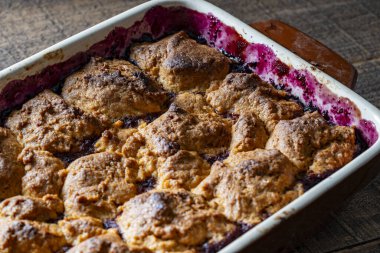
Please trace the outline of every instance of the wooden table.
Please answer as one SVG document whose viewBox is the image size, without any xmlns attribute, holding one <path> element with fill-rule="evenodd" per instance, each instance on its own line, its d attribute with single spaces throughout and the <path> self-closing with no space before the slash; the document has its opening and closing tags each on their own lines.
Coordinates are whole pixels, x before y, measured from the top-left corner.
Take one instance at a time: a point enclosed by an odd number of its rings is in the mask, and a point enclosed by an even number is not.
<svg viewBox="0 0 380 253">
<path fill-rule="evenodd" d="M 336 0 L 309 0 L 305 1 L 285 0 L 263 0 L 259 1 L 239 0 L 230 1 L 218 0 L 209 0 L 248 23 L 270 19 L 279 19 L 307 33 L 339 53 L 357 68 L 359 75 L 355 91 L 380 108 L 380 0 Z M 125 1 L 121 0 L 94 1 L 90 0 L 31 0 L 27 1 L 19 0 L 0 0 L 0 70 L 53 44 L 99 22 L 145 1 L 142 0 Z M 345 202 L 341 209 L 333 213 L 324 226 L 308 240 L 300 244 L 294 251 L 300 253 L 326 253 L 367 252 L 371 253 L 380 252 L 380 177 L 376 177 L 372 183 Z"/>
</svg>

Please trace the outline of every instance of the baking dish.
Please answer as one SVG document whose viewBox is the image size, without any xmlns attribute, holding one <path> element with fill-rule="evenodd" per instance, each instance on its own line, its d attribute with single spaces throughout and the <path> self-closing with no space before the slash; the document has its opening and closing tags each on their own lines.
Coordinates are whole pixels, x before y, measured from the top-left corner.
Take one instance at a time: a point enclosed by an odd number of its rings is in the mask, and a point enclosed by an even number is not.
<svg viewBox="0 0 380 253">
<path fill-rule="evenodd" d="M 380 125 L 379 112 L 376 108 L 359 96 L 335 80 L 276 43 L 222 10 L 204 1 L 152 1 L 139 6 L 106 21 L 53 46 L 0 72 L 0 86 L 2 90 L 16 87 L 17 82 L 12 86 L 5 87 L 9 82 L 39 73 L 46 67 L 66 60 L 79 52 L 87 51 L 95 43 L 104 39 L 108 33 L 116 27 L 130 27 L 137 21 L 142 19 L 145 13 L 156 5 L 169 6 L 183 6 L 204 13 L 210 13 L 222 22 L 232 27 L 249 42 L 261 43 L 266 45 L 273 50 L 277 57 L 282 61 L 296 69 L 309 71 L 321 83 L 336 95 L 348 98 L 356 104 L 361 113 L 363 118 L 373 122 L 378 130 Z M 268 252 L 276 250 L 282 246 L 288 241 L 290 236 L 296 236 L 299 232 L 304 231 L 305 227 L 299 227 L 301 222 L 314 223 L 311 219 L 312 215 L 321 218 L 332 207 L 331 203 L 335 204 L 340 200 L 344 200 L 346 196 L 355 190 L 376 172 L 375 164 L 379 159 L 380 143 L 376 140 L 371 147 L 343 168 L 307 192 L 302 196 L 285 207 L 276 214 L 266 220 L 224 248 L 221 252 L 236 252 L 245 249 L 260 252 Z M 0 104 L 3 111 L 5 104 Z M 310 208 L 318 204 L 318 208 Z M 136 37 L 140 36 L 136 33 Z"/>
</svg>

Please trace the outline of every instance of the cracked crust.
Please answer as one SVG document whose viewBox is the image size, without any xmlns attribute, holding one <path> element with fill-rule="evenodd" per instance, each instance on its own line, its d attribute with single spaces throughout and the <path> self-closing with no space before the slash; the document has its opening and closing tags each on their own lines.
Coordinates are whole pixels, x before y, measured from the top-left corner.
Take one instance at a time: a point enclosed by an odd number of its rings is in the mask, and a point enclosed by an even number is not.
<svg viewBox="0 0 380 253">
<path fill-rule="evenodd" d="M 15 220 L 21 220 L 48 221 L 53 221 L 57 219 L 64 211 L 63 202 L 59 199 L 57 195 L 47 195 L 42 198 L 37 198 L 21 196 L 17 196 L 9 198 L 0 203 L 0 217 L 8 217 Z"/>
<path fill-rule="evenodd" d="M 262 221 L 269 215 L 274 213 L 303 193 L 301 187 L 296 184 L 296 180 L 297 168 L 282 154 L 276 150 L 270 150 L 256 149 L 255 151 L 243 152 L 231 156 L 222 163 L 218 162 L 213 164 L 210 175 L 193 191 L 211 201 L 212 205 L 223 212 L 227 218 L 233 221 L 254 225 Z"/>
<path fill-rule="evenodd" d="M 228 74 L 230 60 L 221 53 L 214 49 L 208 46 L 199 44 L 188 36 L 185 32 L 179 32 L 175 34 L 154 43 L 143 43 L 132 46 L 130 57 L 141 68 L 154 78 L 167 90 L 177 92 L 189 90 L 196 91 L 203 91 L 207 89 L 211 81 L 223 79 Z"/>
<path fill-rule="evenodd" d="M 86 139 L 90 139 L 101 134 L 102 127 L 96 119 L 83 113 L 77 109 L 73 108 L 66 104 L 62 98 L 51 91 L 45 90 L 32 99 L 25 103 L 20 110 L 12 112 L 7 121 L 6 126 L 16 133 L 19 140 L 25 146 L 46 150 L 55 153 L 77 152 L 81 150 L 81 145 Z"/>
<path fill-rule="evenodd" d="M 0 200 L 17 195 L 21 193 L 21 181 L 24 174 L 24 169 L 22 164 L 17 160 L 18 154 L 22 151 L 22 147 L 10 130 L 0 127 L 0 183 Z"/>
<path fill-rule="evenodd" d="M 264 123 L 253 114 L 241 114 L 236 122 L 233 126 L 232 131 L 232 138 L 230 148 L 231 153 L 234 153 L 253 150 L 257 148 L 265 148 L 266 143 L 268 139 L 268 135 Z"/>
<path fill-rule="evenodd" d="M 231 137 L 231 123 L 214 113 L 205 113 L 212 109 L 202 106 L 206 102 L 196 104 L 198 108 L 182 102 L 184 100 L 204 99 L 199 95 L 189 93 L 179 94 L 168 111 L 151 123 L 141 131 L 143 136 L 145 136 L 148 148 L 157 154 L 163 156 L 171 155 L 180 150 L 196 151 L 200 154 L 209 154 L 216 155 L 224 152 L 228 147 Z"/>
<path fill-rule="evenodd" d="M 183 189 L 190 190 L 195 187 L 209 174 L 210 170 L 210 165 L 204 160 L 195 152 L 181 150 L 172 156 L 168 157 L 163 163 L 164 164 L 158 166 L 157 176 L 158 180 L 157 187 L 159 189 Z"/>
<path fill-rule="evenodd" d="M 62 233 L 59 229 L 58 225 L 54 224 L 50 224 L 33 221 L 19 220 L 13 220 L 0 218 L 0 251 L 10 253 L 23 253 L 27 252 L 34 253 L 52 253 L 56 252 L 66 245 L 66 242 Z"/>
<path fill-rule="evenodd" d="M 25 148 L 19 156 L 19 158 L 25 166 L 25 174 L 22 179 L 22 194 L 26 196 L 35 197 L 42 197 L 48 194 L 54 194 L 59 195 L 61 191 L 66 175 L 66 170 L 65 170 L 63 162 L 59 159 L 53 156 L 50 152 L 41 150 L 34 150 L 29 148 Z"/>
<path fill-rule="evenodd" d="M 69 171 L 62 190 L 62 196 L 65 206 L 65 216 L 90 216 L 101 219 L 111 218 L 115 217 L 117 211 L 117 207 L 121 205 L 135 195 L 137 190 L 134 184 L 138 168 L 137 163 L 132 159 L 123 157 L 115 153 L 102 152 L 82 157 L 76 160 L 66 169 Z"/>
<path fill-rule="evenodd" d="M 220 241 L 231 231 L 235 230 L 235 225 L 227 220 L 222 214 L 210 208 L 206 202 L 200 197 L 185 191 L 165 191 L 161 190 L 148 192 L 137 196 L 123 205 L 123 213 L 118 217 L 117 221 L 124 239 L 131 250 L 142 250 L 158 252 L 196 252 L 196 249 L 206 243 L 215 243 Z"/>
<path fill-rule="evenodd" d="M 65 217 L 65 219 L 59 221 L 58 224 L 66 239 L 69 244 L 73 245 L 77 245 L 82 242 L 92 237 L 100 235 L 107 233 L 107 230 L 103 229 L 103 224 L 101 220 L 89 216 L 87 217 Z"/>
<path fill-rule="evenodd" d="M 114 122 L 127 116 L 138 116 L 161 111 L 167 98 L 165 92 L 157 90 L 156 86 L 139 68 L 124 60 L 107 60 L 99 58 L 92 58 L 90 62 L 81 70 L 69 76 L 66 80 L 62 90 L 62 98 L 70 105 L 79 108 L 85 112 L 93 115 L 104 122 L 109 124 Z"/>
<path fill-rule="evenodd" d="M 280 121 L 274 130 L 266 145 L 268 149 L 274 148 L 279 150 L 284 154 L 298 167 L 300 171 L 306 171 L 313 174 L 321 175 L 325 172 L 333 171 L 340 168 L 353 159 L 355 148 L 355 135 L 353 127 L 335 126 L 330 126 L 318 112 L 306 114 L 302 117 L 291 120 Z"/>
<path fill-rule="evenodd" d="M 226 113 L 241 114 L 253 113 L 265 124 L 268 131 L 272 132 L 278 121 L 298 117 L 303 114 L 303 108 L 295 102 L 287 100 L 287 93 L 284 91 L 277 90 L 269 84 L 263 82 L 255 74 L 237 73 L 232 73 L 227 75 L 223 81 L 217 81 L 213 83 L 211 87 L 207 90 L 206 95 L 207 100 L 216 111 L 222 114 Z"/>
</svg>

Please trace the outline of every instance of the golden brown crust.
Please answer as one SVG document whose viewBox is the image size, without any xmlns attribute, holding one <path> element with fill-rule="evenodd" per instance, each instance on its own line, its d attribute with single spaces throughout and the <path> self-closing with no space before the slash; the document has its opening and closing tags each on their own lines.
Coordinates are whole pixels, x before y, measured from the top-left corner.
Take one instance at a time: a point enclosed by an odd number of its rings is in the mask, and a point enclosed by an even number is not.
<svg viewBox="0 0 380 253">
<path fill-rule="evenodd" d="M 207 100 L 215 109 L 219 113 L 226 113 L 226 112 L 238 114 L 254 113 L 260 120 L 264 122 L 268 131 L 272 132 L 279 120 L 292 119 L 302 115 L 303 109 L 300 105 L 295 102 L 286 99 L 287 93 L 284 91 L 277 90 L 270 85 L 261 81 L 258 77 L 253 74 L 239 73 L 231 73 L 222 81 L 214 82 L 212 86 L 208 89 L 206 94 Z"/>
<path fill-rule="evenodd" d="M 74 161 L 68 168 L 68 174 L 62 190 L 62 195 L 65 206 L 65 212 L 66 216 L 91 216 L 102 219 L 111 218 L 115 217 L 118 205 L 121 205 L 136 194 L 136 188 L 135 183 L 138 167 L 136 162 L 132 159 L 123 157 L 115 153 L 102 152 L 82 157 Z"/>
<path fill-rule="evenodd" d="M 124 154 L 123 150 L 123 146 L 125 145 L 127 141 L 133 134 L 138 132 L 138 130 L 134 128 L 121 128 L 124 124 L 120 121 L 118 121 L 113 124 L 112 128 L 108 129 L 103 132 L 101 137 L 95 144 L 95 150 L 98 152 L 114 152 L 122 154 Z"/>
<path fill-rule="evenodd" d="M 62 186 L 66 176 L 66 171 L 63 162 L 59 159 L 53 156 L 50 152 L 41 150 L 34 150 L 30 148 L 25 148 L 19 156 L 19 160 L 21 160 L 25 166 L 25 170 L 26 172 L 22 179 L 22 191 L 23 195 L 34 197 L 42 197 L 47 194 L 54 194 L 59 195 L 61 191 Z"/>
<path fill-rule="evenodd" d="M 223 79 L 228 72 L 230 60 L 221 53 L 216 50 L 205 45 L 198 44 L 195 40 L 189 38 L 187 34 L 183 32 L 179 32 L 175 34 L 154 43 L 144 43 L 132 46 L 130 57 L 134 61 L 151 76 L 157 79 L 160 84 L 167 90 L 178 92 L 187 90 L 200 91 L 206 90 L 211 81 Z"/>
<path fill-rule="evenodd" d="M 21 193 L 21 180 L 24 174 L 24 170 L 23 166 L 17 159 L 17 157 L 22 150 L 22 146 L 18 142 L 16 138 L 9 129 L 1 128 L 0 126 L 0 191 L 0 201 L 5 198 L 11 197 L 17 195 Z"/>
<path fill-rule="evenodd" d="M 190 107 L 183 103 L 176 103 L 175 100 L 167 112 L 162 115 L 151 123 L 141 131 L 143 136 L 145 136 L 148 148 L 159 155 L 171 155 L 180 149 L 183 150 L 196 151 L 201 154 L 203 153 L 216 155 L 225 151 L 228 147 L 231 137 L 231 123 L 214 113 L 205 113 L 205 111 L 210 110 L 203 107 L 203 103 L 199 103 L 199 108 Z M 190 99 L 197 95 L 190 93 L 179 94 L 176 100 L 181 100 L 181 96 Z"/>
<path fill-rule="evenodd" d="M 13 220 L 0 218 L 0 252 L 15 253 L 23 253 L 27 252 L 32 253 L 54 253 L 67 244 L 61 232 L 56 224 L 47 224 L 34 221 L 18 220 Z"/>
<path fill-rule="evenodd" d="M 77 152 L 81 150 L 81 146 L 84 140 L 100 135 L 102 127 L 96 119 L 90 116 L 84 114 L 80 111 L 69 106 L 65 103 L 63 99 L 49 90 L 45 90 L 32 99 L 25 103 L 20 110 L 12 112 L 5 125 L 16 133 L 19 140 L 26 146 L 39 148 L 54 153 Z"/>
<path fill-rule="evenodd" d="M 162 164 L 158 166 L 157 176 L 158 180 L 157 187 L 159 189 L 178 189 L 182 188 L 188 190 L 189 190 L 195 187 L 209 174 L 210 170 L 210 165 L 204 160 L 195 152 L 181 150 L 172 156 L 168 157 Z"/>
<path fill-rule="evenodd" d="M 69 76 L 66 80 L 62 90 L 62 95 L 65 101 L 70 105 L 79 108 L 85 112 L 91 114 L 105 122 L 112 123 L 126 116 L 138 116 L 161 111 L 166 99 L 166 94 L 158 90 L 153 83 L 139 68 L 124 60 L 107 60 L 99 58 L 92 58 L 92 60 L 81 70 Z"/>
<path fill-rule="evenodd" d="M 72 245 L 76 245 L 92 237 L 100 235 L 107 233 L 107 230 L 103 229 L 103 224 L 101 220 L 89 216 L 87 217 L 67 217 L 64 219 L 59 221 L 58 224 L 68 243 Z"/>
<path fill-rule="evenodd" d="M 241 114 L 237 121 L 233 126 L 232 131 L 232 138 L 230 148 L 231 153 L 234 153 L 253 150 L 257 148 L 265 148 L 266 143 L 268 139 L 268 135 L 265 126 L 261 120 L 257 118 L 254 114 Z"/>
<path fill-rule="evenodd" d="M 282 154 L 276 150 L 271 150 L 255 149 L 257 150 L 246 152 L 242 152 L 232 155 L 222 163 L 218 162 L 213 164 L 210 175 L 193 191 L 212 201 L 210 202 L 224 213 L 226 217 L 233 221 L 246 223 L 253 225 L 259 223 L 269 215 L 273 214 L 288 203 L 302 194 L 302 190 L 296 184 L 297 168 Z"/>
<path fill-rule="evenodd" d="M 255 75 L 246 73 L 228 73 L 231 61 L 215 49 L 198 43 L 182 31 L 153 43 L 140 43 L 132 46 L 130 56 L 141 69 L 125 60 L 93 58 L 84 68 L 70 75 L 65 81 L 61 96 L 46 90 L 24 104 L 21 109 L 12 112 L 5 124 L 10 129 L 0 128 L 0 237 L 0 252 L 63 252 L 72 247 L 68 252 L 182 252 L 193 253 L 223 245 L 247 227 L 252 227 L 276 212 L 304 192 L 302 181 L 305 188 L 351 161 L 356 150 L 354 128 L 330 125 L 319 113 L 304 113 L 302 107 L 288 96 L 285 91 L 278 90 Z M 59 157 L 67 162 L 76 159 L 66 169 Z M 93 148 L 91 143 L 99 137 Z"/>
<path fill-rule="evenodd" d="M 274 148 L 279 150 L 284 154 L 302 171 L 310 170 L 308 173 L 321 174 L 335 170 L 340 168 L 353 159 L 355 148 L 355 135 L 353 127 L 335 126 L 330 126 L 318 112 L 306 114 L 302 117 L 291 120 L 280 121 L 267 142 L 266 147 L 270 149 Z"/>
<path fill-rule="evenodd" d="M 128 246 L 124 243 L 116 232 L 109 232 L 103 235 L 93 237 L 89 239 L 70 249 L 67 253 L 129 253 Z"/>
<path fill-rule="evenodd" d="M 227 233 L 234 230 L 235 226 L 222 215 L 218 212 L 210 208 L 202 198 L 185 191 L 169 191 L 152 191 L 137 196 L 126 203 L 123 207 L 123 213 L 118 217 L 117 221 L 124 239 L 131 250 L 143 250 L 157 252 L 196 252 L 196 248 L 205 243 L 216 243 L 223 239 Z"/>
<path fill-rule="evenodd" d="M 57 195 L 46 195 L 42 198 L 37 198 L 21 196 L 17 196 L 6 199 L 0 204 L 0 217 L 8 217 L 15 220 L 23 220 L 46 221 L 54 221 L 63 213 L 64 209 L 63 202 L 59 199 Z"/>
</svg>

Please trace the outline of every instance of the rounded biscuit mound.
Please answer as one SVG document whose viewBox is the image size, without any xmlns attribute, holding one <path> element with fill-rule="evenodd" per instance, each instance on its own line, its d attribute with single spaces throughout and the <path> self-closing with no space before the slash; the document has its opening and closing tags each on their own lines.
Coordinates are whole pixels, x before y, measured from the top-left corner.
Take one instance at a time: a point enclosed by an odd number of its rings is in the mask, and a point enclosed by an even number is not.
<svg viewBox="0 0 380 253">
<path fill-rule="evenodd" d="M 25 253 L 25 252 L 34 253 L 54 253 L 56 252 L 66 245 L 66 240 L 56 224 L 50 224 L 33 221 L 19 220 L 13 220 L 0 218 L 0 252 Z"/>
<path fill-rule="evenodd" d="M 118 121 L 113 124 L 112 128 L 105 130 L 102 134 L 102 135 L 97 141 L 94 146 L 97 153 L 98 152 L 114 152 L 118 153 L 123 154 L 123 147 L 128 139 L 130 137 L 135 133 L 139 131 L 135 128 L 122 128 L 123 124 L 121 121 Z"/>
<path fill-rule="evenodd" d="M 76 160 L 66 169 L 69 171 L 62 190 L 62 195 L 64 202 L 66 216 L 91 216 L 101 219 L 113 218 L 116 214 L 117 208 L 136 194 L 136 187 L 134 183 L 138 168 L 136 161 L 132 159 L 123 157 L 116 153 L 103 152 L 85 156 Z"/>
<path fill-rule="evenodd" d="M 231 138 L 231 123 L 227 120 L 212 112 L 210 112 L 211 108 L 205 107 L 205 103 L 200 95 L 189 93 L 184 93 L 177 96 L 176 100 L 173 102 L 168 111 L 141 130 L 142 135 L 146 137 L 146 143 L 149 149 L 159 155 L 166 156 L 174 154 L 179 150 L 197 151 L 200 154 L 207 154 L 216 155 L 225 152 L 229 145 Z M 200 100 L 198 104 L 186 103 L 182 103 L 187 100 Z"/>
<path fill-rule="evenodd" d="M 25 174 L 22 179 L 22 194 L 26 196 L 35 197 L 42 197 L 48 194 L 54 194 L 59 195 L 65 179 L 66 173 L 63 162 L 59 159 L 53 156 L 50 152 L 41 150 L 34 150 L 30 148 L 25 148 L 19 156 L 19 158 L 25 166 Z"/>
<path fill-rule="evenodd" d="M 116 232 L 108 232 L 107 234 L 96 236 L 89 239 L 85 241 L 70 249 L 67 253 L 129 253 L 128 246 L 124 243 Z"/>
<path fill-rule="evenodd" d="M 232 128 L 232 138 L 230 148 L 230 152 L 234 153 L 253 150 L 257 148 L 265 148 L 266 143 L 268 139 L 268 135 L 265 126 L 261 120 L 257 118 L 254 114 L 241 114 Z"/>
<path fill-rule="evenodd" d="M 241 114 L 254 113 L 260 120 L 264 122 L 268 132 L 272 132 L 279 120 L 286 120 L 301 116 L 303 114 L 303 110 L 302 106 L 295 102 L 287 99 L 287 94 L 285 91 L 277 90 L 269 84 L 264 82 L 257 76 L 253 74 L 241 73 L 229 73 L 223 81 L 217 81 L 213 83 L 206 93 L 206 97 L 211 106 L 214 107 L 217 112 L 222 114 L 225 113 Z"/>
<path fill-rule="evenodd" d="M 158 166 L 157 175 L 158 180 L 157 187 L 159 189 L 181 189 L 190 190 L 195 187 L 209 174 L 210 170 L 210 165 L 204 160 L 195 152 L 180 150 L 175 154 L 167 158 L 163 163 L 164 164 Z"/>
<path fill-rule="evenodd" d="M 87 217 L 66 217 L 58 222 L 58 224 L 67 241 L 71 245 L 77 245 L 82 242 L 92 237 L 100 235 L 107 233 L 107 230 L 103 228 L 103 222 L 100 220 L 89 216 Z"/>
<path fill-rule="evenodd" d="M 189 90 L 196 91 L 203 91 L 207 89 L 211 81 L 223 79 L 229 71 L 230 60 L 217 50 L 206 45 L 202 45 L 193 40 L 184 32 L 179 32 L 175 34 L 154 43 L 144 43 L 135 45 L 131 47 L 131 51 L 130 58 L 141 68 L 154 78 L 167 90 L 177 92 Z"/>
<path fill-rule="evenodd" d="M 194 195 L 186 191 L 174 191 L 163 190 L 159 191 L 151 191 L 137 196 L 124 204 L 123 209 L 123 213 L 118 217 L 117 222 L 122 233 L 124 239 L 131 250 L 161 252 L 196 252 L 204 244 L 208 243 L 210 244 L 220 242 L 227 234 L 235 229 L 235 225 L 227 220 L 222 214 L 210 208 L 206 202 L 199 196 Z"/>
<path fill-rule="evenodd" d="M 21 181 L 24 174 L 24 168 L 22 164 L 17 159 L 18 155 L 22 152 L 22 147 L 10 130 L 0 127 L 0 183 L 0 200 L 17 195 L 21 193 Z"/>
<path fill-rule="evenodd" d="M 337 126 L 331 126 L 326 121 L 317 111 L 312 113 L 307 113 L 302 117 L 296 118 L 292 120 L 281 120 L 275 128 L 266 145 L 267 149 L 278 149 L 284 154 L 298 167 L 300 171 L 307 171 L 308 174 L 314 174 L 323 176 L 323 174 L 332 172 L 342 167 L 353 159 L 355 150 L 355 133 L 353 127 Z"/>
<path fill-rule="evenodd" d="M 223 163 L 217 162 L 213 164 L 210 175 L 195 188 L 194 193 L 202 195 L 220 210 L 229 219 L 236 222 L 240 222 L 252 225 L 257 224 L 270 215 L 274 213 L 303 193 L 301 187 L 296 182 L 297 168 L 282 154 L 276 150 L 269 150 L 257 149 L 253 151 L 242 152 L 229 156 Z"/>
<path fill-rule="evenodd" d="M 45 90 L 24 104 L 21 109 L 17 111 L 13 111 L 6 122 L 6 126 L 16 133 L 19 140 L 27 147 L 31 147 L 48 151 L 52 153 L 59 153 L 76 152 L 81 151 L 81 147 L 84 141 L 100 135 L 103 128 L 101 124 L 94 117 L 84 114 L 79 110 L 68 105 L 61 97 L 49 90 Z"/>
<path fill-rule="evenodd" d="M 167 98 L 165 92 L 158 90 L 156 86 L 139 68 L 124 60 L 109 60 L 98 58 L 92 58 L 90 62 L 81 70 L 76 72 L 67 78 L 62 90 L 62 98 L 70 105 L 79 108 L 85 112 L 94 116 L 109 124 L 114 122 L 127 116 L 139 116 L 162 111 Z"/>
<path fill-rule="evenodd" d="M 42 198 L 37 198 L 21 196 L 17 196 L 9 198 L 0 203 L 0 217 L 8 217 L 15 220 L 28 220 L 43 221 L 47 222 L 56 220 L 58 218 L 63 214 L 64 210 L 63 202 L 59 199 L 57 195 L 46 195 Z"/>
</svg>

